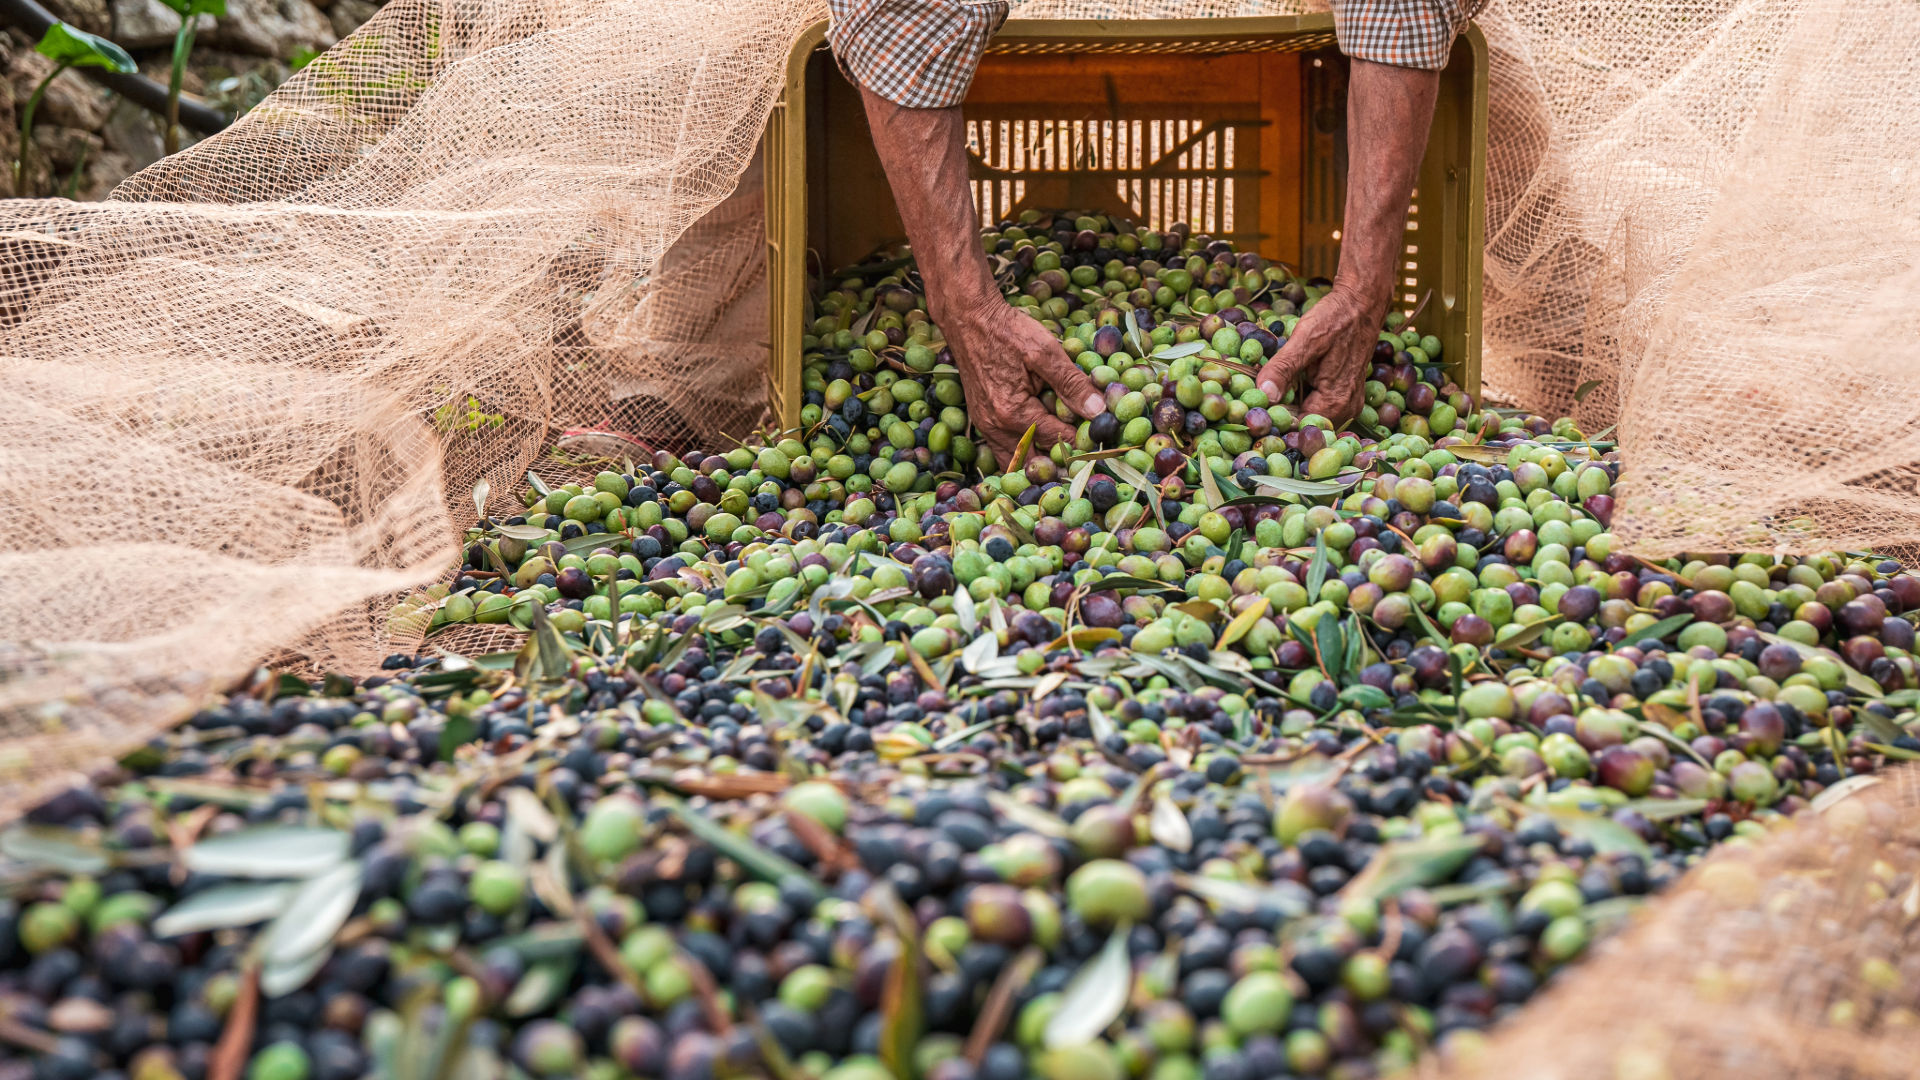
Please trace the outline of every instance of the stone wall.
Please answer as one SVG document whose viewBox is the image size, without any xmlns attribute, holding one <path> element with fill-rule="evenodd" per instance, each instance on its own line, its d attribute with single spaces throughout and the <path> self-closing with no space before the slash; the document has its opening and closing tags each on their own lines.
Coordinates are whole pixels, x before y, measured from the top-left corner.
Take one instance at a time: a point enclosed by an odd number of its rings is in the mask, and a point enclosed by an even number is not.
<svg viewBox="0 0 1920 1080">
<path fill-rule="evenodd" d="M 292 72 L 291 63 L 303 50 L 323 51 L 371 17 L 380 5 L 372 0 L 228 0 L 227 18 L 203 17 L 183 85 L 185 91 L 230 114 L 248 109 Z M 163 156 L 162 120 L 71 70 L 53 82 L 36 113 L 26 190 L 34 196 L 62 195 L 86 201 L 103 199 L 121 180 Z M 158 0 L 39 0 L 52 14 L 80 29 L 112 39 L 134 55 L 143 74 L 164 85 L 169 80 L 172 43 L 180 24 L 178 16 Z M 24 34 L 11 29 L 0 35 L 0 65 L 7 77 L 0 89 L 0 155 L 9 179 L 20 143 L 18 111 L 51 67 Z M 197 135 L 183 128 L 182 145 L 190 144 Z M 0 179 L 0 195 L 10 186 Z"/>
</svg>

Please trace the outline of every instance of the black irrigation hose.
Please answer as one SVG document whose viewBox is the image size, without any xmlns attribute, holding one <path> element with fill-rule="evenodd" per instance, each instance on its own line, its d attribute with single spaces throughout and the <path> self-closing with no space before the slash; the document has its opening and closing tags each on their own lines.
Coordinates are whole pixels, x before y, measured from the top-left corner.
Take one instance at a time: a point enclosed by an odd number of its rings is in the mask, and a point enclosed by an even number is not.
<svg viewBox="0 0 1920 1080">
<path fill-rule="evenodd" d="M 77 70 L 136 104 L 163 116 L 167 110 L 167 87 L 141 75 L 109 72 L 99 68 L 88 67 Z M 20 30 L 37 42 L 57 19 L 33 0 L 0 0 L 0 22 Z M 203 134 L 212 134 L 224 129 L 230 122 L 226 114 L 183 96 L 179 103 L 179 122 Z"/>
</svg>

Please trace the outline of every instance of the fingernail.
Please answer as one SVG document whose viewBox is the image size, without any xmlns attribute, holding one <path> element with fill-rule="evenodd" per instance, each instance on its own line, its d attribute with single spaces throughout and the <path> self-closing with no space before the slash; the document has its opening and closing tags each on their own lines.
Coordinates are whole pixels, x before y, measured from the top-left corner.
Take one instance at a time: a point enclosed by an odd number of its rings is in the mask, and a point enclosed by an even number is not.
<svg viewBox="0 0 1920 1080">
<path fill-rule="evenodd" d="M 1085 417 L 1089 418 L 1096 416 L 1105 411 L 1105 400 L 1100 394 L 1091 394 L 1084 400 L 1082 412 Z"/>
<path fill-rule="evenodd" d="M 1277 399 L 1280 393 L 1279 389 L 1273 382 L 1264 382 L 1259 385 L 1262 392 L 1272 399 Z"/>
</svg>

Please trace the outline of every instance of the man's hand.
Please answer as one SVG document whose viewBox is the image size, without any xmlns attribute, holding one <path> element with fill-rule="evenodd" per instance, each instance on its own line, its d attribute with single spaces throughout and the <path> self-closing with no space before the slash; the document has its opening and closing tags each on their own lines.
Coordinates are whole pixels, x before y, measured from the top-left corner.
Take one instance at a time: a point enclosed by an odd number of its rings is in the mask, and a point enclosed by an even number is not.
<svg viewBox="0 0 1920 1080">
<path fill-rule="evenodd" d="M 1298 323 L 1285 348 L 1262 368 L 1256 384 L 1277 403 L 1293 380 L 1304 377 L 1307 387 L 1296 412 L 1320 414 L 1336 424 L 1344 424 L 1360 412 L 1374 348 L 1392 293 L 1402 248 L 1407 212 L 1437 100 L 1439 73 L 1354 59 L 1351 64 L 1347 138 L 1350 164 L 1340 262 L 1333 288 Z"/>
<path fill-rule="evenodd" d="M 927 293 L 929 312 L 957 359 L 970 417 L 1003 467 L 1027 427 L 1038 424 L 1034 445 L 1042 448 L 1073 437 L 1073 428 L 1053 416 L 1037 397 L 1049 385 L 1084 419 L 1105 410 L 1104 397 L 1037 322 L 1008 305 L 992 278 L 979 239 L 979 227 L 968 176 L 961 108 L 919 109 L 901 107 L 863 88 L 862 95 L 878 155 L 885 169 Z"/>
<path fill-rule="evenodd" d="M 1104 397 L 1039 322 L 1013 308 L 997 293 L 975 298 L 962 308 L 951 308 L 939 323 L 958 362 L 969 414 L 1001 467 L 1005 467 L 1029 425 L 1037 427 L 1033 445 L 1042 448 L 1073 439 L 1076 431 L 1044 405 L 1038 396 L 1050 385 L 1086 419 L 1105 409 Z"/>
<path fill-rule="evenodd" d="M 1278 402 L 1287 387 L 1302 378 L 1306 389 L 1295 411 L 1302 415 L 1318 414 L 1341 426 L 1357 415 L 1364 401 L 1364 388 L 1389 296 L 1383 291 L 1371 299 L 1337 283 L 1299 322 L 1284 348 L 1262 368 L 1256 382 L 1272 401 Z"/>
</svg>

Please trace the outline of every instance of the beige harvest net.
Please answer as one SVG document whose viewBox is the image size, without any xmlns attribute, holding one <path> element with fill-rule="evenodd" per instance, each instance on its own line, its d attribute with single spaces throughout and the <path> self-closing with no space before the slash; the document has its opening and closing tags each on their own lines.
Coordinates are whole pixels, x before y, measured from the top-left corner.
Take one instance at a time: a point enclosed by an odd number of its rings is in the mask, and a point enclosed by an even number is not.
<svg viewBox="0 0 1920 1080">
<path fill-rule="evenodd" d="M 135 176 L 106 204 L 0 203 L 0 518 L 12 528 L 0 575 L 11 618 L 0 649 L 0 804 L 86 759 L 139 740 L 275 650 L 299 650 L 320 669 L 362 670 L 412 643 L 382 640 L 385 604 L 449 567 L 475 482 L 486 478 L 501 509 L 554 429 L 599 421 L 617 395 L 694 441 L 751 428 L 765 403 L 764 257 L 755 154 L 796 34 L 825 15 L 821 0 L 392 0 L 375 19 L 296 76 L 230 130 Z M 1621 527 L 1646 549 L 1866 545 L 1918 538 L 1912 348 L 1916 229 L 1916 4 L 1811 0 L 1497 0 L 1481 21 L 1493 48 L 1486 372 L 1493 391 L 1551 412 L 1578 407 L 1591 432 L 1616 420 L 1632 466 Z M 1235 16 L 1300 10 L 1280 2 L 1038 0 L 1014 6 L 1017 17 Z"/>
</svg>

